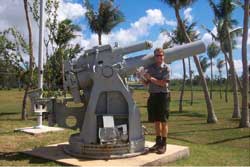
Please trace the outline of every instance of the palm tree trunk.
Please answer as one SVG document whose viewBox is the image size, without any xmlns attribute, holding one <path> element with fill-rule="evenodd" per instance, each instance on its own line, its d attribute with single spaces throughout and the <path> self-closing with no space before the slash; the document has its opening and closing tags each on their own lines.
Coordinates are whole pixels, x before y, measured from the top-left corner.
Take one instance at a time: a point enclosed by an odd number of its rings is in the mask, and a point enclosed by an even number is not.
<svg viewBox="0 0 250 167">
<path fill-rule="evenodd" d="M 229 47 L 229 60 L 230 66 L 231 76 L 233 87 L 233 94 L 234 104 L 234 108 L 232 116 L 232 118 L 240 118 L 240 113 L 239 104 L 238 93 L 237 82 L 235 69 L 234 64 L 232 52 L 232 48 L 231 39 L 228 27 L 226 30 L 228 43 Z"/>
<path fill-rule="evenodd" d="M 186 60 L 182 59 L 183 69 L 183 78 L 181 90 L 180 96 L 179 107 L 179 112 L 183 112 L 183 99 L 184 91 L 186 80 L 186 72 L 185 61 Z"/>
<path fill-rule="evenodd" d="M 98 39 L 99 45 L 102 45 L 102 34 L 100 33 L 98 33 Z"/>
<path fill-rule="evenodd" d="M 19 71 L 18 78 L 18 90 L 21 91 L 21 76 Z"/>
<path fill-rule="evenodd" d="M 223 53 L 225 57 L 225 61 L 226 71 L 226 78 L 225 93 L 225 102 L 228 103 L 228 80 L 229 78 L 228 73 L 229 75 L 228 68 L 228 64 L 226 63 L 228 63 L 227 59 L 227 55 L 225 51 L 222 50 Z"/>
<path fill-rule="evenodd" d="M 192 107 L 193 101 L 193 86 L 192 77 L 192 73 L 191 66 L 190 57 L 188 57 L 189 71 L 190 80 L 191 92 L 191 97 L 190 104 Z"/>
<path fill-rule="evenodd" d="M 240 90 L 241 96 L 243 92 L 243 88 L 240 80 L 237 74 L 238 73 L 235 73 L 238 86 L 238 89 Z"/>
<path fill-rule="evenodd" d="M 195 62 L 199 75 L 201 78 L 204 95 L 206 101 L 208 117 L 207 118 L 207 123 L 215 123 L 217 122 L 217 118 L 215 114 L 212 102 L 209 96 L 208 88 L 207 83 L 204 77 L 204 75 L 202 71 L 201 65 L 197 56 L 193 56 Z M 183 23 L 179 14 L 177 7 L 175 7 L 175 14 L 179 25 L 185 37 L 187 42 L 191 42 L 191 41 L 186 31 Z"/>
<path fill-rule="evenodd" d="M 241 114 L 242 116 L 240 122 L 239 127 L 250 127 L 249 119 L 248 104 L 248 89 L 249 83 L 248 74 L 247 55 L 247 48 L 248 30 L 248 24 L 249 10 L 249 6 L 250 0 L 245 0 L 244 13 L 244 25 L 242 43 L 242 55 L 243 73 L 243 89 L 244 91 L 242 93 L 242 110 Z"/>
<path fill-rule="evenodd" d="M 210 86 L 210 97 L 212 101 L 212 95 L 213 97 L 212 93 L 213 89 L 213 70 L 212 65 L 213 67 L 213 60 L 211 57 L 210 62 L 211 60 L 211 66 L 210 64 L 211 70 L 211 79 L 210 83 L 211 81 Z"/>
<path fill-rule="evenodd" d="M 242 85 L 238 76 L 235 70 L 233 71 L 235 71 L 235 75 L 238 86 L 239 89 L 242 96 L 242 94 L 243 90 Z M 227 54 L 224 53 L 225 57 L 225 58 L 227 61 L 228 62 L 230 62 L 230 60 L 227 55 Z M 230 64 L 231 63 L 229 63 L 229 64 Z"/>
<path fill-rule="evenodd" d="M 27 87 L 26 87 L 23 99 L 22 112 L 22 120 L 25 120 L 27 115 L 26 111 L 27 95 L 29 89 L 32 85 L 33 75 L 33 68 L 34 62 L 33 51 L 32 34 L 31 26 L 29 17 L 28 8 L 28 4 L 27 0 L 23 0 L 24 4 L 25 15 L 28 29 L 29 37 L 29 57 L 30 55 L 29 64 L 29 80 L 28 82 L 30 83 L 27 83 Z"/>
<path fill-rule="evenodd" d="M 219 75 L 219 79 L 220 93 L 220 99 L 222 99 L 222 82 L 221 84 L 222 80 L 222 73 L 220 68 Z"/>
<path fill-rule="evenodd" d="M 29 90 L 29 86 L 27 84 L 26 86 L 23 99 L 22 106 L 22 111 L 21 118 L 22 120 L 26 120 L 27 118 L 27 110 L 26 106 L 27 102 L 27 95 Z"/>
</svg>

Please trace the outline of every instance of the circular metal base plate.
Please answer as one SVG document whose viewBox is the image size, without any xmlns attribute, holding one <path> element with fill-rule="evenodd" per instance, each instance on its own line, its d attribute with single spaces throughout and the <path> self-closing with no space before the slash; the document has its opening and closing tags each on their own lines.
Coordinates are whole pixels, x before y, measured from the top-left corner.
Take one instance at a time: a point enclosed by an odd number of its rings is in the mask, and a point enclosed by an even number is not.
<svg viewBox="0 0 250 167">
<path fill-rule="evenodd" d="M 106 154 L 108 153 L 102 155 L 98 154 L 88 153 L 79 154 L 81 153 L 76 153 L 71 149 L 70 145 L 65 145 L 63 149 L 64 149 L 64 152 L 71 155 L 75 157 L 81 158 L 96 159 L 102 159 L 106 160 L 111 159 L 117 159 L 133 157 L 140 155 L 142 155 L 148 153 L 148 148 L 145 148 L 143 151 L 134 153 L 115 154 L 110 152 L 110 154 Z"/>
</svg>

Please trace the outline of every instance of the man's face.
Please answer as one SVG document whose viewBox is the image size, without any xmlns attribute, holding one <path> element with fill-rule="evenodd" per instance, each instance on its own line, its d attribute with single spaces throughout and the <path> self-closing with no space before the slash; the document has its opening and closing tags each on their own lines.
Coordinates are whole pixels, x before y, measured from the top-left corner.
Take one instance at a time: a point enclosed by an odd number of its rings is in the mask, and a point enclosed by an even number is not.
<svg viewBox="0 0 250 167">
<path fill-rule="evenodd" d="M 157 64 L 162 64 L 164 61 L 164 53 L 162 52 L 157 52 L 155 55 L 155 60 Z"/>
</svg>

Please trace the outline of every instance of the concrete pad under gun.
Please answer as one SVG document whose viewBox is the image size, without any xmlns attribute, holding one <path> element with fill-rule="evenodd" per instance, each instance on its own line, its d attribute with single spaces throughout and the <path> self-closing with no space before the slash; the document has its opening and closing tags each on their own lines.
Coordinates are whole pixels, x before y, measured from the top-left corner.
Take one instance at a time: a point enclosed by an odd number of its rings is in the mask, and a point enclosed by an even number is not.
<svg viewBox="0 0 250 167">
<path fill-rule="evenodd" d="M 23 153 L 34 156 L 38 157 L 55 161 L 64 164 L 68 165 L 81 166 L 146 166 L 165 165 L 166 163 L 173 162 L 180 159 L 187 158 L 189 155 L 189 149 L 188 147 L 169 144 L 167 146 L 167 150 L 165 154 L 148 153 L 143 155 L 139 155 L 134 157 L 117 159 L 103 160 L 97 160 L 82 158 L 78 158 L 71 156 L 63 151 L 63 147 L 69 143 L 60 143 L 58 144 L 50 145 L 45 147 L 37 148 L 27 151 L 23 152 Z M 147 146 L 145 147 L 150 147 L 154 144 L 153 142 L 149 142 L 147 141 L 145 145 Z"/>
</svg>

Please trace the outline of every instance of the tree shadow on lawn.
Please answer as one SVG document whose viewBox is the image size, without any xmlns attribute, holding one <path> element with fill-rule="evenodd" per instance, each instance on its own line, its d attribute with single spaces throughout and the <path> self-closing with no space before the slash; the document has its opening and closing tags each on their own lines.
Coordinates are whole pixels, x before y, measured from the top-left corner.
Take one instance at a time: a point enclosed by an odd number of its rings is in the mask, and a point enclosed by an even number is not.
<svg viewBox="0 0 250 167">
<path fill-rule="evenodd" d="M 202 99 L 195 99 L 194 101 L 193 99 L 193 104 L 200 104 L 200 102 L 204 102 L 206 100 Z M 171 98 L 171 102 L 179 104 L 180 99 L 179 101 L 179 99 L 173 100 Z M 191 101 L 189 100 L 182 100 L 184 104 L 185 103 L 186 104 L 190 104 Z"/>
<path fill-rule="evenodd" d="M 21 113 L 19 112 L 0 112 L 0 117 L 8 115 L 19 115 Z"/>
<path fill-rule="evenodd" d="M 243 136 L 234 138 L 230 138 L 226 139 L 213 142 L 207 144 L 209 145 L 218 144 L 230 141 L 241 139 L 249 138 L 250 141 L 250 135 L 246 135 L 248 136 Z"/>
<path fill-rule="evenodd" d="M 34 157 L 27 155 L 24 154 L 19 152 L 0 152 L 0 161 L 4 160 L 5 161 L 18 161 L 29 160 L 29 163 L 38 164 L 48 163 L 52 161 L 50 160 L 43 159 L 35 157 Z"/>
<path fill-rule="evenodd" d="M 231 128 L 226 128 L 212 129 L 198 130 L 185 131 L 179 132 L 170 132 L 169 135 L 173 135 L 186 133 L 199 132 L 205 132 L 220 131 L 226 130 L 239 129 L 237 128 L 233 128 L 235 127 Z"/>
<path fill-rule="evenodd" d="M 137 105 L 137 107 L 142 108 L 147 108 L 147 105 Z"/>
<path fill-rule="evenodd" d="M 193 117 L 206 118 L 206 114 L 202 114 L 197 112 L 191 111 L 185 111 L 181 112 L 174 110 L 176 111 L 172 111 L 171 110 L 170 115 L 175 116 L 182 116 Z"/>
<path fill-rule="evenodd" d="M 35 121 L 38 119 L 36 117 L 30 118 L 32 117 L 28 118 L 27 120 L 23 120 L 20 118 L 0 118 L 0 121 L 24 121 L 22 122 L 29 121 Z"/>
</svg>

